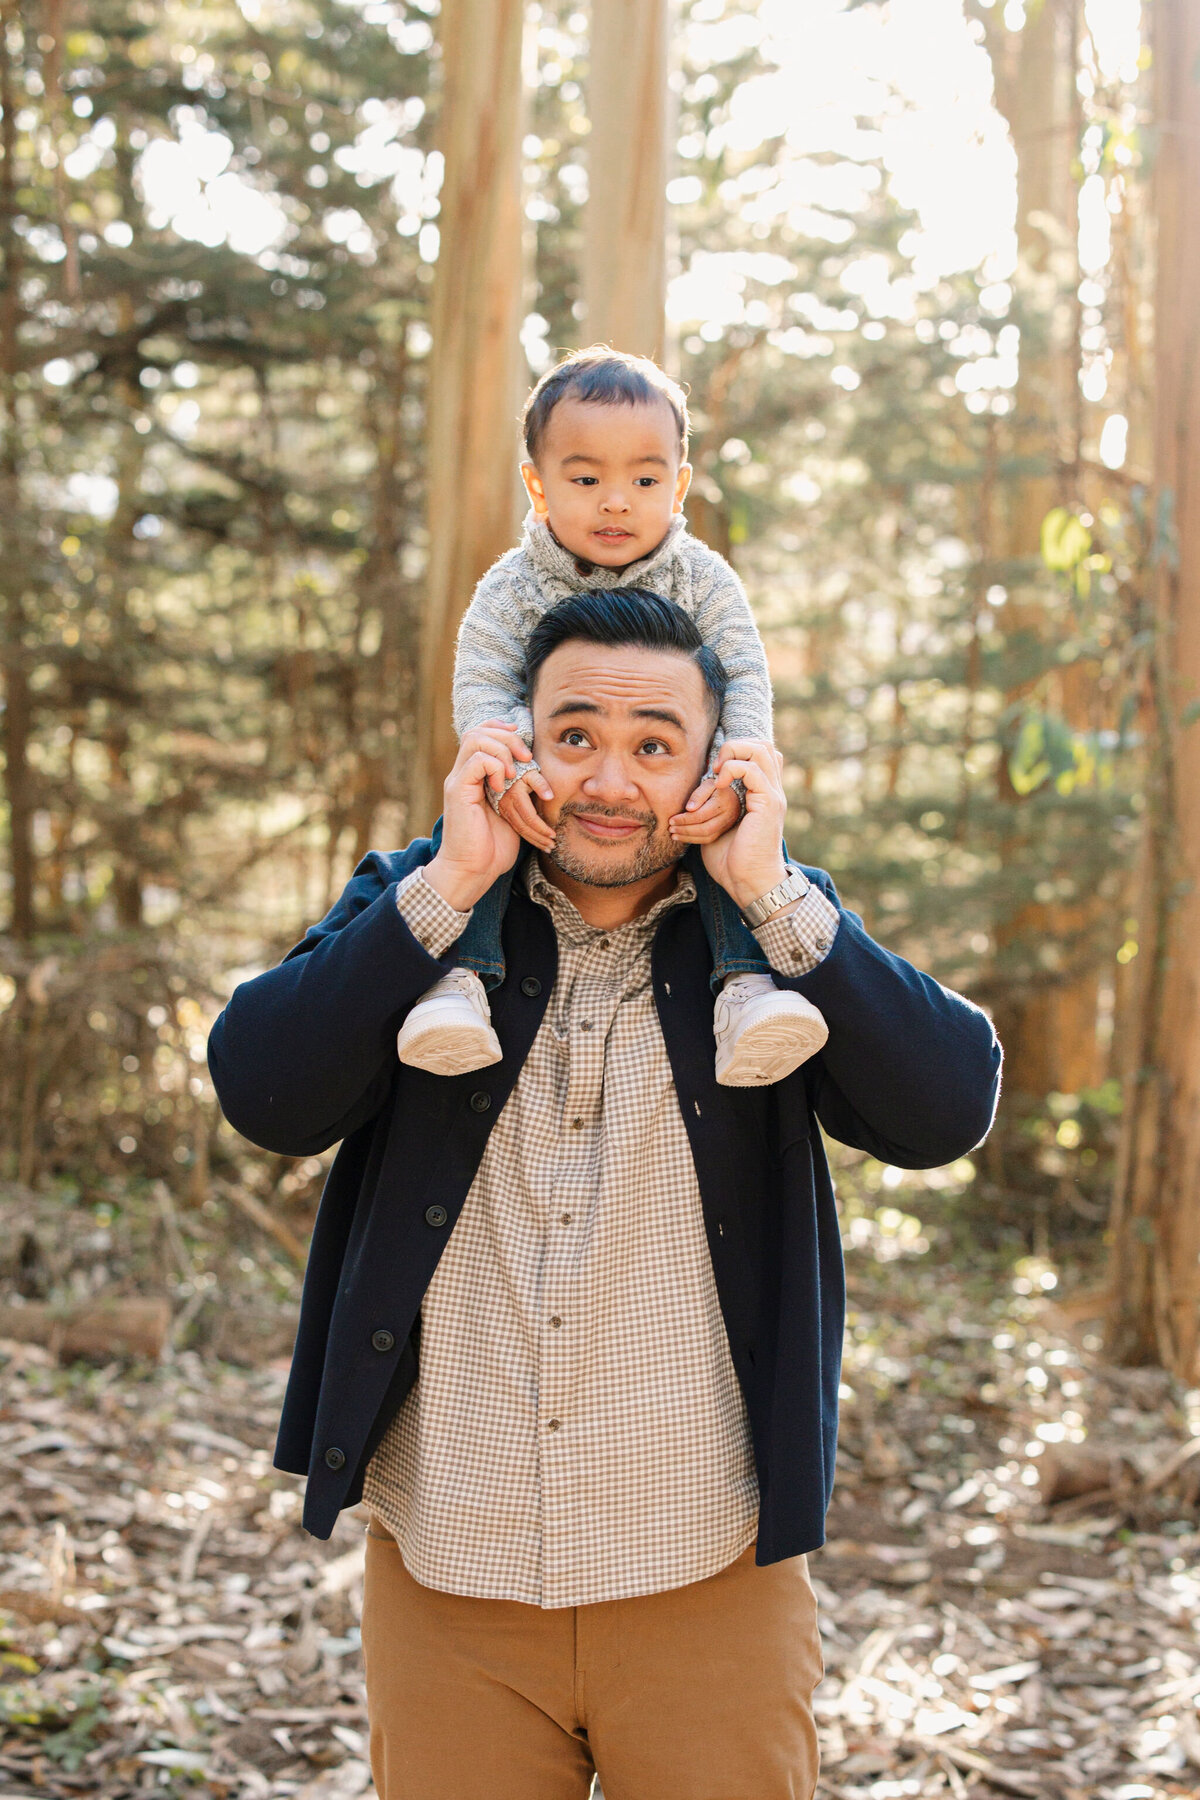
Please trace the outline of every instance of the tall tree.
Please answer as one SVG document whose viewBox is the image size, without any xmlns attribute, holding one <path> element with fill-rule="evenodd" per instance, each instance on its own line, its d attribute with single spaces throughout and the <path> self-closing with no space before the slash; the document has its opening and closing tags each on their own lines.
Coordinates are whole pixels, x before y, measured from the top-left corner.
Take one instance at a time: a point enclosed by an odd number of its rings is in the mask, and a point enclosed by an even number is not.
<svg viewBox="0 0 1200 1800">
<path fill-rule="evenodd" d="M 1200 314 L 1200 153 L 1200 14 L 1191 0 L 1160 0 L 1154 11 L 1154 60 L 1158 150 L 1153 180 L 1157 221 L 1154 569 L 1158 645 L 1153 678 L 1161 752 L 1151 789 L 1140 901 L 1137 996 L 1130 1013 L 1124 1125 L 1112 1227 L 1113 1302 L 1109 1323 L 1110 1350 L 1125 1363 L 1162 1362 L 1187 1382 L 1200 1375 L 1200 724 Z"/>
<path fill-rule="evenodd" d="M 442 783 L 456 752 L 450 693 L 457 628 L 478 577 L 513 541 L 517 521 L 516 416 L 524 367 L 519 338 L 523 273 L 521 183 L 523 0 L 445 0 L 440 19 L 443 72 L 440 143 L 445 161 L 432 311 L 433 342 L 426 444 L 429 550 L 418 697 L 420 758 L 413 798 L 413 824 L 432 824 Z"/>
<path fill-rule="evenodd" d="M 1041 553 L 1043 523 L 1053 508 L 1079 506 L 1081 419 L 1076 239 L 1078 100 L 1076 89 L 1080 0 L 1036 0 L 1019 32 L 1011 32 L 992 8 L 971 7 L 984 28 L 994 71 L 996 105 L 1008 125 L 1017 160 L 1018 303 L 1022 333 L 1011 443 L 1012 473 L 1004 486 L 993 556 L 1006 559 L 1012 596 L 1001 618 L 1017 679 L 1005 698 L 1014 741 L 1026 714 L 1051 712 L 1074 728 L 1086 728 L 1094 672 L 1078 660 L 1062 666 L 1056 658 L 1064 630 L 1062 594 L 1047 593 Z M 997 926 L 1000 967 L 1015 948 L 1018 958 L 1030 944 L 1039 945 L 1042 962 L 1018 982 L 1002 982 L 995 1015 L 1006 1053 L 1006 1088 L 1021 1106 L 1039 1105 L 1048 1092 L 1080 1093 L 1102 1079 L 1097 1039 L 1098 973 L 1088 956 L 1087 936 L 1098 902 L 1084 891 L 1075 899 L 1015 895 L 1011 912 Z M 998 766 L 1000 801 L 1011 811 L 1007 863 L 1021 870 L 1023 844 L 1042 827 L 1028 816 L 1028 792 L 1014 786 L 1007 757 Z"/>
<path fill-rule="evenodd" d="M 592 129 L 588 141 L 589 194 L 585 219 L 583 282 L 588 336 L 620 349 L 661 359 L 664 351 L 667 217 L 666 200 L 669 107 L 668 66 L 669 0 L 593 0 L 587 98 Z"/>
</svg>

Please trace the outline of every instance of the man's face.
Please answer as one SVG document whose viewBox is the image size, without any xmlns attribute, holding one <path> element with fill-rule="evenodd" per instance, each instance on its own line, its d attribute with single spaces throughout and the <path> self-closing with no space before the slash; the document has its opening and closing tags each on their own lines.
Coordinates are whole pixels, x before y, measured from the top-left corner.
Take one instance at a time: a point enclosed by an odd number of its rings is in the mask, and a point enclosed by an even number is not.
<svg viewBox="0 0 1200 1800">
<path fill-rule="evenodd" d="M 554 790 L 555 800 L 540 807 L 557 840 L 549 860 L 566 875 L 587 886 L 615 887 L 641 881 L 675 864 L 685 851 L 667 832 L 668 820 L 682 809 L 704 770 L 715 721 L 713 707 L 699 667 L 688 655 L 629 646 L 614 648 L 576 640 L 559 645 L 540 668 L 533 689 L 534 753 Z"/>
<path fill-rule="evenodd" d="M 666 536 L 673 514 L 681 510 L 692 470 L 680 460 L 679 427 L 665 397 L 643 404 L 603 404 L 566 396 L 551 411 L 535 464 L 525 461 L 521 470 L 535 511 L 548 522 L 559 542 L 575 556 L 602 567 L 621 568 L 650 554 Z"/>
</svg>

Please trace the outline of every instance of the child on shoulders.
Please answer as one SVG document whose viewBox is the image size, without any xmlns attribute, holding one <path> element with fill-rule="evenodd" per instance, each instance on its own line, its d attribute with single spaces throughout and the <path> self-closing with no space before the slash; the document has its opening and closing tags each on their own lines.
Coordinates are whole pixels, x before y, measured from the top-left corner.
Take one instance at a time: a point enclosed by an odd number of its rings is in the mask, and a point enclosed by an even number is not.
<svg viewBox="0 0 1200 1800">
<path fill-rule="evenodd" d="M 454 724 L 459 736 L 487 722 L 504 722 L 532 742 L 532 722 L 523 688 L 526 639 L 541 615 L 570 593 L 639 586 L 672 600 L 689 613 L 729 673 L 728 691 L 713 751 L 727 738 L 773 739 L 772 697 L 765 653 L 742 585 L 725 560 L 689 534 L 681 511 L 690 480 L 687 406 L 682 389 L 651 361 L 597 346 L 571 354 L 538 381 L 525 407 L 522 476 L 531 504 L 520 545 L 502 556 L 481 579 L 460 628 L 453 685 Z M 779 1080 L 821 1048 L 828 1032 L 819 1010 L 801 995 L 776 987 L 760 947 L 728 894 L 701 871 L 696 894 L 714 958 L 716 1079 L 725 1086 L 765 1085 Z M 497 910 L 479 906 L 455 948 L 456 969 L 433 986 L 406 1018 L 397 1042 L 401 1061 L 439 1074 L 461 1074 L 501 1059 L 485 991 L 502 967 Z M 695 844 L 713 841 L 738 822 L 743 801 L 706 775 L 687 803 L 688 823 L 677 835 Z M 532 759 L 492 799 L 504 818 L 526 840 L 543 848 L 546 830 L 532 798 L 547 785 Z"/>
</svg>

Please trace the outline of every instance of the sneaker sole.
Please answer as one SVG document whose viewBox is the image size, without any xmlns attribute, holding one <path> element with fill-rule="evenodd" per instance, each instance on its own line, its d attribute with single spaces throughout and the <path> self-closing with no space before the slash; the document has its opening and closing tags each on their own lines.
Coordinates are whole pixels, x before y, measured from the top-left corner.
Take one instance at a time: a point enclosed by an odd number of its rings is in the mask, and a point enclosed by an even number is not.
<svg viewBox="0 0 1200 1800">
<path fill-rule="evenodd" d="M 462 1026 L 433 1024 L 406 1036 L 405 1026 L 398 1033 L 397 1050 L 400 1062 L 434 1074 L 451 1076 L 470 1072 L 490 1066 L 502 1060 L 503 1053 L 494 1031 L 481 1025 L 478 1029 Z"/>
<path fill-rule="evenodd" d="M 795 1012 L 775 1014 L 745 1028 L 734 1045 L 726 1052 L 718 1052 L 716 1060 L 716 1080 L 720 1086 L 751 1086 L 772 1085 L 799 1067 L 821 1049 L 828 1036 L 827 1028 L 814 1022 L 798 1022 Z M 805 1041 L 798 1048 L 797 1039 L 801 1031 Z"/>
</svg>

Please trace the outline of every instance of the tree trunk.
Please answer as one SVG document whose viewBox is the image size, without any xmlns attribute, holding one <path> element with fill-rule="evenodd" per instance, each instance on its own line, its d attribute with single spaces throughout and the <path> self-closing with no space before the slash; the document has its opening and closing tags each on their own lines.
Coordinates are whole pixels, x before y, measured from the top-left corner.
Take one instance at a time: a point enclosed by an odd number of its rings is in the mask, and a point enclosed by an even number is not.
<svg viewBox="0 0 1200 1800">
<path fill-rule="evenodd" d="M 591 130 L 588 141 L 589 183 L 583 259 L 583 282 L 587 335 L 616 349 L 661 359 L 665 350 L 666 196 L 669 92 L 667 78 L 669 0 L 593 0 L 588 95 Z"/>
<path fill-rule="evenodd" d="M 1161 1362 L 1187 1382 L 1200 1378 L 1200 729 L 1187 715 L 1200 701 L 1200 316 L 1195 299 L 1200 287 L 1200 18 L 1192 0 L 1160 0 L 1154 11 L 1157 132 L 1154 199 L 1157 220 L 1155 502 L 1150 514 L 1158 523 L 1153 571 L 1158 637 L 1153 676 L 1161 737 L 1150 792 L 1142 865 L 1137 994 L 1130 1021 L 1123 1132 L 1111 1231 L 1113 1303 L 1107 1326 L 1110 1352 L 1127 1363 Z"/>
<path fill-rule="evenodd" d="M 1077 137 L 1075 70 L 1079 0 L 1041 0 L 1015 39 L 990 13 L 986 22 L 996 75 L 996 102 L 1008 124 L 1017 156 L 1019 280 L 1045 327 L 1042 343 L 1022 339 L 1012 449 L 1030 471 L 1011 488 L 1002 553 L 1035 571 L 1040 565 L 1041 523 L 1053 506 L 1072 503 L 1079 452 L 1078 330 L 1070 287 L 1076 284 L 1076 184 L 1072 169 Z M 1044 982 L 1027 984 L 997 1001 L 996 1022 L 1006 1056 L 1006 1089 L 1015 1099 L 1040 1103 L 1048 1092 L 1079 1093 L 1104 1077 L 1097 1035 L 1099 979 L 1098 972 L 1069 973 L 1078 945 L 1086 940 L 1098 902 L 1042 903 L 1031 900 L 999 925 L 997 945 L 1038 944 L 1052 960 Z M 1046 700 L 1075 726 L 1085 727 L 1090 673 L 1069 669 L 1051 676 Z M 1040 602 L 1009 601 L 1003 621 L 1008 637 L 1041 636 L 1050 628 Z M 1011 857 L 1017 858 L 1024 832 L 1023 800 L 1012 787 L 1002 759 L 999 796 L 1012 813 Z M 1020 701 L 1027 689 L 1018 688 L 1005 695 L 1005 705 Z"/>
<path fill-rule="evenodd" d="M 441 787 L 457 752 L 450 699 L 457 628 L 479 576 L 514 542 L 517 526 L 517 427 L 522 368 L 519 337 L 522 291 L 521 139 L 523 124 L 521 65 L 523 0 L 444 0 L 440 23 L 444 83 L 439 137 L 445 161 L 439 225 L 440 245 L 432 298 L 432 346 L 426 470 L 429 547 L 418 694 L 419 764 L 415 770 L 411 826 L 427 828 L 440 809 Z"/>
<path fill-rule="evenodd" d="M 23 589 L 29 573 L 27 550 L 17 540 L 23 517 L 20 489 L 20 428 L 17 412 L 18 333 L 21 311 L 22 241 L 16 230 L 16 133 L 12 52 L 7 35 L 9 26 L 20 26 L 19 9 L 9 4 L 0 9 L 0 225 L 3 260 L 0 275 L 0 375 L 3 415 L 0 425 L 0 502 L 5 522 L 5 546 L 0 571 L 4 593 L 3 642 L 0 651 L 5 683 L 5 705 L 2 734 L 5 768 L 5 795 L 8 807 L 12 896 L 9 929 L 18 940 L 30 940 L 34 931 L 35 854 L 33 837 L 34 783 L 29 754 L 33 723 L 33 705 L 25 640 L 26 619 Z"/>
</svg>

